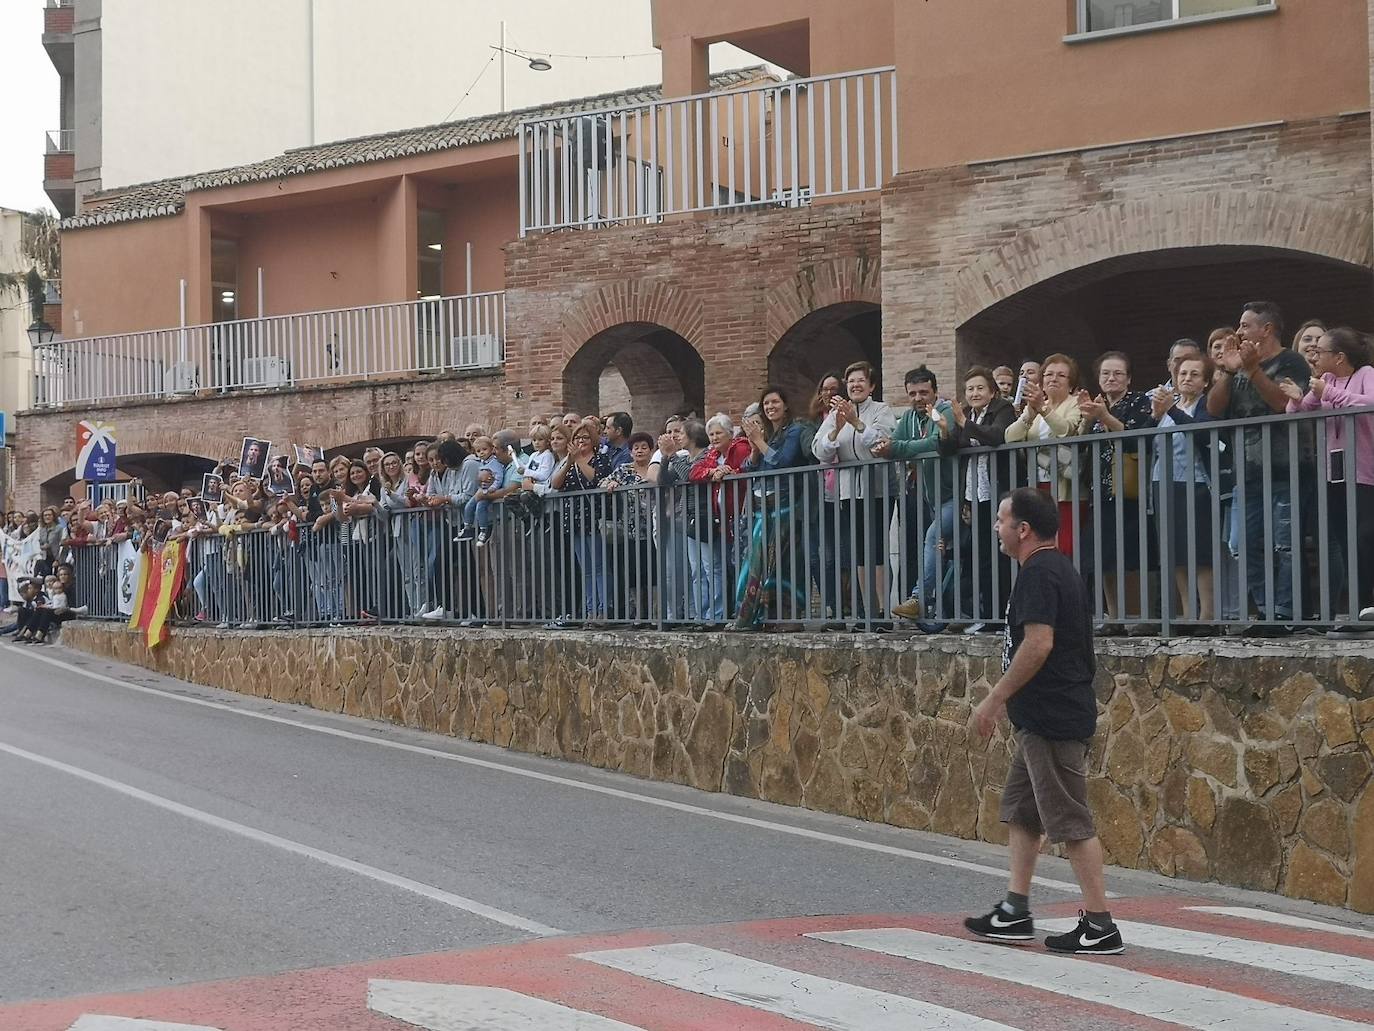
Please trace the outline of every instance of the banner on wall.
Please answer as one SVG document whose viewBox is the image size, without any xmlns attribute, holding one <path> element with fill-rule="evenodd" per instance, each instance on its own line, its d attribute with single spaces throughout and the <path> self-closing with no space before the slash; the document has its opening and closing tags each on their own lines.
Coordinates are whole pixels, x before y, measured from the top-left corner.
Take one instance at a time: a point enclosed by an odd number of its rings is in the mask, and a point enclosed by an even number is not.
<svg viewBox="0 0 1374 1031">
<path fill-rule="evenodd" d="M 76 479 L 100 483 L 111 482 L 116 479 L 116 445 L 113 425 L 97 420 L 83 420 L 77 424 L 77 454 L 75 466 Z"/>
<path fill-rule="evenodd" d="M 122 541 L 117 551 L 117 570 L 118 610 L 121 615 L 129 616 L 133 614 L 135 597 L 137 592 L 139 576 L 140 553 L 130 540 Z"/>
<path fill-rule="evenodd" d="M 6 570 L 9 597 L 7 602 L 18 603 L 21 599 L 19 588 L 21 580 L 34 576 L 35 567 L 41 553 L 38 532 L 34 531 L 21 540 L 16 540 L 4 534 L 0 534 L 0 554 Z"/>
</svg>

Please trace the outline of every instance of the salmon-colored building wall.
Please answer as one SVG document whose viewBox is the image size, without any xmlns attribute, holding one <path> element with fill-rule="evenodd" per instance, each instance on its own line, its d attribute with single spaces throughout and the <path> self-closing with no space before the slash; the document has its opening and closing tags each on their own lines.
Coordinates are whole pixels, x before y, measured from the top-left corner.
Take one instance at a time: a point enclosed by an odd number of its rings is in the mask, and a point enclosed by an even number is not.
<svg viewBox="0 0 1374 1031">
<path fill-rule="evenodd" d="M 906 171 L 1280 121 L 1293 121 L 1369 108 L 1368 15 L 1364 5 L 1342 0 L 1283 0 L 1274 12 L 1068 42 L 1078 31 L 1076 0 L 979 0 L 975 2 L 772 0 L 702 0 L 692 4 L 654 0 L 655 39 L 664 50 L 665 85 L 670 96 L 697 91 L 707 43 L 727 40 L 777 62 L 803 38 L 809 48 L 809 67 L 792 69 L 813 76 L 895 63 L 898 79 L 901 169 Z"/>
<path fill-rule="evenodd" d="M 976 3 L 896 1 L 894 11 L 903 170 L 939 167 L 976 160 L 1147 139 L 1282 120 L 1291 121 L 1369 108 L 1368 14 L 1365 5 L 1344 0 L 1280 0 L 1278 12 L 1070 43 L 1063 41 L 1076 28 L 1074 0 L 980 0 Z"/>
<path fill-rule="evenodd" d="M 383 301 L 377 266 L 377 254 L 380 214 L 378 201 L 369 199 L 224 219 L 214 235 L 237 238 L 239 247 L 239 317 L 257 316 L 257 268 L 263 270 L 266 315 L 349 307 Z"/>
<path fill-rule="evenodd" d="M 62 332 L 65 337 L 81 337 L 178 325 L 180 310 L 179 281 L 187 275 L 185 221 L 180 218 L 164 218 L 62 233 L 64 303 Z"/>
<path fill-rule="evenodd" d="M 512 163 L 508 175 L 500 178 L 486 178 L 455 184 L 446 190 L 449 199 L 444 246 L 444 292 L 449 295 L 466 293 L 466 244 L 470 241 L 473 246 L 473 291 L 478 293 L 504 290 L 505 259 L 504 245 L 519 236 L 519 191 L 518 168 Z"/>
</svg>

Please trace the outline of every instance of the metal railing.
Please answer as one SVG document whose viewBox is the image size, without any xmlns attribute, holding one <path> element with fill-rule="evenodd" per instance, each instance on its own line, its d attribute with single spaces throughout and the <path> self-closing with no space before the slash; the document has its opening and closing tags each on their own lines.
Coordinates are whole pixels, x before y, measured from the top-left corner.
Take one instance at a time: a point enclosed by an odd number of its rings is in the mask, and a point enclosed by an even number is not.
<svg viewBox="0 0 1374 1031">
<path fill-rule="evenodd" d="M 520 128 L 521 232 L 654 221 L 673 214 L 802 206 L 814 199 L 878 190 L 895 173 L 898 161 L 895 70 L 878 68 L 666 100 L 627 108 L 526 120 Z"/>
<path fill-rule="evenodd" d="M 52 154 L 73 152 L 75 148 L 75 129 L 59 129 L 45 131 L 45 154 Z"/>
<path fill-rule="evenodd" d="M 995 528 L 997 499 L 1018 486 L 1055 490 L 1061 513 L 1061 545 L 1084 575 L 1099 624 L 1167 636 L 1234 629 L 1283 634 L 1299 626 L 1327 630 L 1356 623 L 1360 608 L 1374 604 L 1374 407 L 1106 434 L 931 455 L 915 462 L 796 468 L 731 476 L 720 483 L 693 482 L 563 494 L 526 491 L 498 504 L 410 508 L 319 529 L 287 525 L 195 539 L 182 618 L 240 625 L 394 622 L 467 622 L 556 627 L 586 623 L 662 628 L 701 626 L 874 629 L 913 625 L 893 612 L 915 596 L 924 606 L 914 624 L 927 631 L 994 628 L 1001 623 L 1016 570 L 999 549 Z M 92 615 L 117 615 L 98 608 L 115 591 L 104 584 L 90 591 Z M 109 560 L 87 572 L 104 582 Z"/>
<path fill-rule="evenodd" d="M 225 322 L 52 342 L 34 347 L 33 407 L 296 386 L 501 367 L 505 357 L 505 296 L 503 291 Z"/>
</svg>

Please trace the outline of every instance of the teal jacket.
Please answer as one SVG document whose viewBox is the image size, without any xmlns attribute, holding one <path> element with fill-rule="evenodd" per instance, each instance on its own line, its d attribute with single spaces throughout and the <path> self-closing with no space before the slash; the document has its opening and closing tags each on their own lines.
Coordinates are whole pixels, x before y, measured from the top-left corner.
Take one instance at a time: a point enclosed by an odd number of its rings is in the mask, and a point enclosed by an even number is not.
<svg viewBox="0 0 1374 1031">
<path fill-rule="evenodd" d="M 938 453 L 941 438 L 939 428 L 932 418 L 908 408 L 902 415 L 893 434 L 891 455 L 893 459 L 914 463 L 911 472 L 920 475 L 922 482 L 922 497 L 930 512 L 934 512 L 937 500 L 939 504 L 955 498 L 956 464 L 948 461 L 941 466 Z M 937 401 L 936 409 L 952 422 L 952 409 L 948 401 Z M 908 487 L 914 491 L 915 487 L 908 476 Z"/>
</svg>

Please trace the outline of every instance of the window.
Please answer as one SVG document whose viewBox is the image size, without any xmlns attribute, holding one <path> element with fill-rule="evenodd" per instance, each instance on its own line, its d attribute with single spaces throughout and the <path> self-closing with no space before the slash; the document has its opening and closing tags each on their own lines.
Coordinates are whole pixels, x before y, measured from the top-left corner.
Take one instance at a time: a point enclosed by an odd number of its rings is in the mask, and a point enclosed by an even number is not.
<svg viewBox="0 0 1374 1031">
<path fill-rule="evenodd" d="M 1096 32 L 1128 28 L 1209 15 L 1222 15 L 1259 7 L 1272 7 L 1272 0 L 1080 0 L 1081 32 Z"/>
<path fill-rule="evenodd" d="M 443 295 L 443 251 L 445 231 L 445 218 L 442 212 L 421 209 L 418 213 L 417 238 L 418 242 L 417 259 L 417 297 L 423 299 L 434 299 Z"/>
<path fill-rule="evenodd" d="M 236 240 L 224 238 L 211 238 L 211 303 L 212 321 L 219 322 L 233 321 L 239 318 L 238 275 L 238 245 Z"/>
</svg>

